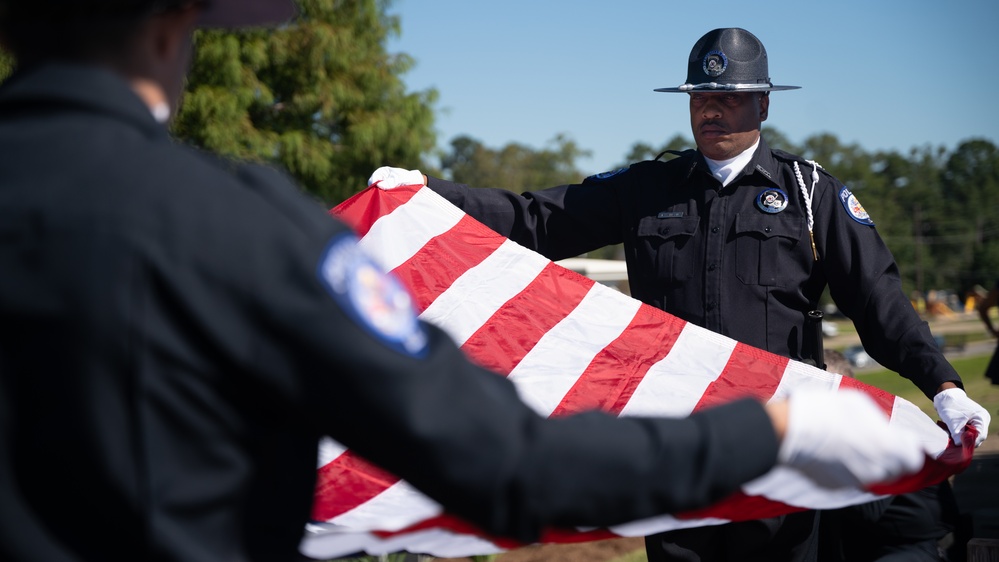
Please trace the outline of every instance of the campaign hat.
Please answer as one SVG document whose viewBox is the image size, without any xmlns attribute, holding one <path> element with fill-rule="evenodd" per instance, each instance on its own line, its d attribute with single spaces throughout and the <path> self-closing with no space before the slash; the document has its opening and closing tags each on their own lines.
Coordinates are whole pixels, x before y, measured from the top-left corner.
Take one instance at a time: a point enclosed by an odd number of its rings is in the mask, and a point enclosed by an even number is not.
<svg viewBox="0 0 999 562">
<path fill-rule="evenodd" d="M 690 52 L 686 82 L 676 87 L 655 88 L 659 92 L 732 91 L 763 92 L 796 89 L 800 86 L 774 85 L 769 76 L 767 52 L 761 41 L 749 31 L 739 28 L 720 28 L 708 32 L 697 41 Z"/>
</svg>

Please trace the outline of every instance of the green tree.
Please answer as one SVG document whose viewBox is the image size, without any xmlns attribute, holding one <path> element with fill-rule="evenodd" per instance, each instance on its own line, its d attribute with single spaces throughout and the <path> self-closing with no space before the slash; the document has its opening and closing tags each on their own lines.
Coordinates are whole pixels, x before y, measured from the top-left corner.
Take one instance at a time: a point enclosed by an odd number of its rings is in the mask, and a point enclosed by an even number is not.
<svg viewBox="0 0 999 562">
<path fill-rule="evenodd" d="M 994 279 L 999 271 L 999 148 L 985 139 L 971 139 L 960 144 L 950 156 L 943 169 L 943 198 L 955 223 L 960 243 L 955 249 L 963 258 L 965 266 L 959 277 L 960 286 L 965 289 L 977 283 L 986 283 Z"/>
<path fill-rule="evenodd" d="M 4 81 L 14 70 L 15 62 L 12 56 L 8 54 L 4 49 L 0 49 L 0 82 Z"/>
<path fill-rule="evenodd" d="M 487 147 L 482 142 L 463 134 L 450 142 L 451 150 L 441 156 L 441 167 L 445 174 L 455 181 L 477 187 L 501 187 L 515 191 L 534 190 L 561 184 L 576 183 L 583 179 L 583 174 L 577 168 L 575 163 L 578 158 L 588 156 L 589 152 L 580 148 L 575 142 L 563 135 L 557 135 L 544 149 L 536 150 L 518 143 L 510 143 L 498 150 Z"/>
<path fill-rule="evenodd" d="M 695 144 L 690 138 L 680 134 L 677 134 L 672 137 L 664 144 L 657 148 L 643 142 L 639 142 L 634 144 L 626 155 L 624 162 L 617 167 L 626 167 L 637 162 L 654 159 L 659 155 L 668 150 L 682 151 L 688 149 L 694 148 Z M 674 158 L 675 156 L 667 153 L 660 158 L 665 161 Z"/>
<path fill-rule="evenodd" d="M 433 105 L 438 97 L 434 89 L 408 94 L 400 76 L 412 67 L 414 61 L 404 54 L 390 55 L 385 48 L 387 37 L 400 31 L 399 17 L 387 15 L 389 0 L 299 0 L 299 18 L 279 29 L 230 32 L 201 29 L 195 39 L 197 48 L 182 107 L 173 125 L 173 133 L 187 142 L 227 156 L 276 164 L 291 173 L 301 186 L 328 204 L 336 204 L 364 188 L 373 169 L 386 164 L 411 168 L 421 167 L 421 157 L 435 146 Z"/>
</svg>

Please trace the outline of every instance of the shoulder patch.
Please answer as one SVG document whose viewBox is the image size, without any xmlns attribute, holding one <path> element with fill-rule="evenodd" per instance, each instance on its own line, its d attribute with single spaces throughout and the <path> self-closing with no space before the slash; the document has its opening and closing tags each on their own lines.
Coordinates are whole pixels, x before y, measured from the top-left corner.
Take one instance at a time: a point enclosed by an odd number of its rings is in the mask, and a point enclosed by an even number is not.
<svg viewBox="0 0 999 562">
<path fill-rule="evenodd" d="M 358 245 L 358 238 L 352 232 L 333 237 L 319 261 L 317 270 L 318 278 L 351 319 L 389 346 L 405 354 L 418 357 L 426 354 L 428 341 L 427 334 L 419 323 L 412 299 L 406 289 L 394 275 L 383 272 Z"/>
<path fill-rule="evenodd" d="M 605 180 L 623 173 L 629 169 L 626 167 L 623 168 L 619 168 L 615 170 L 609 171 L 604 172 L 589 176 L 589 177 L 585 179 L 597 181 Z"/>
<path fill-rule="evenodd" d="M 848 213 L 856 222 L 869 226 L 874 226 L 875 224 L 857 198 L 849 190 L 845 185 L 839 191 L 839 198 L 845 209 Z"/>
</svg>

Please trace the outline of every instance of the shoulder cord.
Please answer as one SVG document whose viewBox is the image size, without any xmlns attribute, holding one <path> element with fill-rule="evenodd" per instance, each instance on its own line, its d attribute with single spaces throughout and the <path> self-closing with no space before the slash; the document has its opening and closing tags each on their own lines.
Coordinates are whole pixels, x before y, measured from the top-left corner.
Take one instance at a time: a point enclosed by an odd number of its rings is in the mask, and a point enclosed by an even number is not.
<svg viewBox="0 0 999 562">
<path fill-rule="evenodd" d="M 804 180 L 797 161 L 793 162 L 794 170 L 801 193 L 804 200 L 807 214 L 807 223 L 812 251 L 814 260 L 818 261 L 819 258 L 813 232 L 814 220 L 812 209 L 812 198 L 815 187 L 819 180 L 818 168 L 820 168 L 816 161 L 809 160 L 808 163 L 812 164 L 812 170 L 811 177 L 812 183 L 810 189 L 806 188 Z"/>
</svg>

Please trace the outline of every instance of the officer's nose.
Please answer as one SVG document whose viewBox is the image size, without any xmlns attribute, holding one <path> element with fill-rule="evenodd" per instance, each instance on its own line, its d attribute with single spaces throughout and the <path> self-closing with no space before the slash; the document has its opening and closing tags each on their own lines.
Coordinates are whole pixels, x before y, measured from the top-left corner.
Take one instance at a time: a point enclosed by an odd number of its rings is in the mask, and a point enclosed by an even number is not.
<svg viewBox="0 0 999 562">
<path fill-rule="evenodd" d="M 722 117 L 722 108 L 720 102 L 712 96 L 708 96 L 701 108 L 701 112 L 704 118 L 711 119 Z"/>
</svg>

